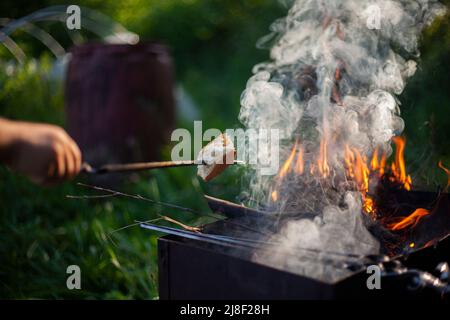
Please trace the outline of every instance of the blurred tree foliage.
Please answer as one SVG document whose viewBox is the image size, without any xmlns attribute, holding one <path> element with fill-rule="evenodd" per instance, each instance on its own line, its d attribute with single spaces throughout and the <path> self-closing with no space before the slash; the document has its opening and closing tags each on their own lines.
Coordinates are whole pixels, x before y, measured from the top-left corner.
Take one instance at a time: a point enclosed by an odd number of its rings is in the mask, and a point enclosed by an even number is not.
<svg viewBox="0 0 450 320">
<path fill-rule="evenodd" d="M 172 52 L 176 67 L 177 77 L 201 108 L 202 117 L 208 126 L 222 128 L 235 126 L 239 107 L 239 98 L 254 64 L 268 58 L 268 52 L 255 49 L 255 44 L 258 38 L 266 34 L 271 22 L 285 13 L 286 9 L 275 0 L 254 0 L 234 1 L 212 0 L 135 0 L 113 1 L 83 0 L 75 3 L 98 11 L 109 16 L 130 30 L 140 35 L 141 40 L 158 40 L 168 45 Z M 30 5 L 19 6 L 14 2 L 2 2 L 0 8 L 2 15 L 14 18 L 22 17 L 40 8 L 65 2 L 56 0 L 39 0 Z M 13 38 L 32 56 L 39 56 L 45 47 L 19 31 Z M 62 23 L 50 23 L 39 23 L 39 26 L 46 26 L 50 33 L 67 48 L 72 44 Z"/>
<path fill-rule="evenodd" d="M 5 117 L 18 120 L 46 122 L 60 125 L 64 123 L 63 102 L 63 96 L 60 82 L 51 80 L 49 72 L 52 65 L 52 61 L 48 54 L 43 54 L 41 58 L 37 60 L 31 60 L 23 66 L 18 68 L 11 64 L 0 64 L 8 72 L 0 72 L 0 83 L 1 87 L 0 94 L 0 114 Z"/>
</svg>

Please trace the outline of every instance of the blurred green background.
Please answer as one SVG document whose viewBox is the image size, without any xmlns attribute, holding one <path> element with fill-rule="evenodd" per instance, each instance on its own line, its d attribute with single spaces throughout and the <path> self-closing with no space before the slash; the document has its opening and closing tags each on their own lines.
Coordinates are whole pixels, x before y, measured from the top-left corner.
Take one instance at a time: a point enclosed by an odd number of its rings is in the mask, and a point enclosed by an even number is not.
<svg viewBox="0 0 450 320">
<path fill-rule="evenodd" d="M 134 227 L 112 232 L 137 220 L 148 220 L 156 218 L 158 214 L 166 214 L 192 225 L 199 225 L 212 219 L 163 208 L 135 200 L 116 198 L 90 200 L 68 199 L 66 195 L 97 194 L 70 182 L 56 188 L 40 188 L 0 166 L 0 298 L 134 298 L 157 299 L 156 234 Z M 113 1 L 85 0 L 74 3 L 102 12 L 140 36 L 141 40 L 160 40 L 170 47 L 175 65 L 177 81 L 192 98 L 206 127 L 224 129 L 238 126 L 239 98 L 254 65 L 268 59 L 268 51 L 256 49 L 255 42 L 267 33 L 270 23 L 285 14 L 287 8 L 275 0 L 250 0 L 234 1 L 212 0 L 135 0 Z M 430 189 L 445 182 L 445 176 L 435 168 L 439 158 L 449 165 L 450 117 L 450 20 L 448 16 L 433 24 L 424 34 L 421 59 L 418 72 L 400 98 L 408 142 L 406 154 L 415 181 L 426 183 Z M 0 48 L 0 115 L 8 118 L 50 122 L 64 126 L 64 104 L 63 83 L 52 75 L 53 59 L 47 49 L 20 30 L 11 35 L 29 57 L 22 67 L 13 67 L 13 58 L 4 47 Z M 130 176 L 120 190 L 154 199 L 179 204 L 207 213 L 208 209 L 202 198 L 203 192 L 232 200 L 238 196 L 241 179 L 240 169 L 233 168 L 207 186 L 198 180 L 193 168 L 181 168 Z M 45 7 L 64 2 L 48 0 L 26 1 L 0 1 L 1 17 L 18 18 Z M 66 290 L 66 267 L 72 264 L 80 265 L 82 272 L 82 290 Z M 39 27 L 47 30 L 67 48 L 71 43 L 61 23 L 40 22 Z M 177 126 L 192 129 L 192 123 L 180 118 Z M 169 158 L 169 146 L 163 156 Z M 85 34 L 86 38 L 95 39 L 92 35 Z"/>
</svg>

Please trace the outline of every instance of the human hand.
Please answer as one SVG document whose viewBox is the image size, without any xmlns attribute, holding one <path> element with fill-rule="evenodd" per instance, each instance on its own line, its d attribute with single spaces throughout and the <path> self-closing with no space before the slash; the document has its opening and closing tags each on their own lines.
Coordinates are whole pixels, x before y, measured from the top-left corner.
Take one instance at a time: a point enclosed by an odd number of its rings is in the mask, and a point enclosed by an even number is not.
<svg viewBox="0 0 450 320">
<path fill-rule="evenodd" d="M 0 139 L 0 149 L 2 140 L 7 150 L 2 151 L 3 154 L 7 153 L 6 164 L 13 170 L 26 176 L 35 183 L 45 185 L 52 185 L 74 177 L 79 173 L 81 166 L 81 153 L 77 145 L 69 135 L 61 128 L 53 125 L 10 121 L 6 120 L 7 124 L 0 122 L 0 134 L 4 137 Z"/>
</svg>

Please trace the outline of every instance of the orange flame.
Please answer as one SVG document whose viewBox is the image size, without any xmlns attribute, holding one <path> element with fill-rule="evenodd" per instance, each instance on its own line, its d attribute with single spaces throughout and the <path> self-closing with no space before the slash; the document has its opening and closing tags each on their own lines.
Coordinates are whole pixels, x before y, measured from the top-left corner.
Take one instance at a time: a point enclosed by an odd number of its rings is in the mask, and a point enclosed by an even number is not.
<svg viewBox="0 0 450 320">
<path fill-rule="evenodd" d="M 373 214 L 375 210 L 374 203 L 373 199 L 366 195 L 365 196 L 363 199 L 363 208 L 364 212 L 368 213 L 369 214 Z"/>
<path fill-rule="evenodd" d="M 383 176 L 385 172 L 386 162 L 386 155 L 387 154 L 383 153 L 380 161 L 379 171 L 379 175 L 382 176 Z"/>
<path fill-rule="evenodd" d="M 289 156 L 283 164 L 277 175 L 277 183 L 279 184 L 282 179 L 290 172 L 292 171 L 298 175 L 302 175 L 305 171 L 304 150 L 301 144 L 297 140 L 290 152 Z M 331 171 L 330 167 L 328 163 L 328 156 L 327 143 L 325 139 L 322 139 L 320 143 L 319 156 L 316 163 L 311 163 L 309 167 L 309 171 L 312 176 L 317 172 L 324 178 L 328 177 Z"/>
<path fill-rule="evenodd" d="M 441 169 L 444 170 L 444 171 L 447 175 L 447 187 L 446 185 L 445 190 L 447 190 L 450 186 L 450 170 L 448 168 L 444 167 L 444 164 L 443 166 L 442 161 L 439 161 L 439 164 L 438 164 Z"/>
<path fill-rule="evenodd" d="M 272 192 L 271 195 L 272 200 L 275 202 L 278 200 L 278 193 L 276 190 Z"/>
<path fill-rule="evenodd" d="M 392 139 L 396 147 L 395 157 L 395 161 L 392 165 L 392 172 L 397 181 L 403 184 L 404 188 L 409 191 L 411 189 L 411 185 L 412 181 L 410 176 L 406 174 L 406 169 L 404 157 L 404 151 L 406 140 L 404 137 L 399 137 L 397 136 Z"/>
<path fill-rule="evenodd" d="M 320 150 L 318 162 L 318 169 L 321 175 L 325 178 L 329 176 L 330 172 L 330 168 L 328 164 L 327 155 L 327 143 L 325 139 L 322 139 L 320 143 Z"/>
<path fill-rule="evenodd" d="M 300 142 L 296 141 L 287 159 L 283 164 L 277 176 L 277 180 L 276 189 L 277 189 L 286 175 L 291 171 L 293 162 L 297 151 L 297 147 Z M 303 150 L 300 145 L 300 149 L 294 169 L 296 173 L 303 173 Z M 271 198 L 274 202 L 278 201 L 279 195 L 278 197 L 278 192 L 279 191 L 275 190 L 271 192 Z"/>
<path fill-rule="evenodd" d="M 378 153 L 378 147 L 377 147 L 374 152 L 372 157 L 371 164 L 371 169 L 375 171 L 379 169 L 380 165 L 379 166 Z"/>
<path fill-rule="evenodd" d="M 360 191 L 365 193 L 368 191 L 369 183 L 369 178 L 370 170 L 365 160 L 365 156 L 362 156 L 360 152 L 355 148 L 352 149 L 348 146 L 346 146 L 345 158 L 344 160 L 346 165 L 347 171 L 348 176 L 354 180 L 357 184 Z"/>
<path fill-rule="evenodd" d="M 279 173 L 279 179 L 281 179 L 285 177 L 291 167 L 291 165 L 295 157 L 297 146 L 298 142 L 296 141 L 293 148 L 292 149 L 289 156 L 283 165 Z"/>
<path fill-rule="evenodd" d="M 430 212 L 430 211 L 426 209 L 422 208 L 418 208 L 410 215 L 404 218 L 402 218 L 399 222 L 388 224 L 388 228 L 394 231 L 404 229 L 404 228 L 412 226 L 412 227 L 416 226 L 419 220 L 423 217 L 431 213 Z"/>
<path fill-rule="evenodd" d="M 303 174 L 304 170 L 303 150 L 303 149 L 301 145 L 300 145 L 296 163 L 295 166 L 295 173 L 300 175 Z"/>
<path fill-rule="evenodd" d="M 366 213 L 370 214 L 374 213 L 375 209 L 373 199 L 368 196 L 369 186 L 369 178 L 371 172 L 367 163 L 367 158 L 360 153 L 358 149 L 354 148 L 352 149 L 348 146 L 346 146 L 344 161 L 347 169 L 347 175 L 356 183 L 358 188 L 361 193 L 363 204 L 363 209 Z M 377 154 L 374 153 L 371 162 L 371 167 L 378 166 Z"/>
<path fill-rule="evenodd" d="M 393 182 L 397 183 L 406 190 L 411 190 L 412 181 L 411 176 L 407 174 L 404 156 L 404 152 L 406 141 L 405 137 L 394 137 L 393 141 L 395 145 L 395 157 L 393 163 L 387 167 L 387 157 L 385 152 L 381 152 L 377 146 L 369 159 L 365 154 L 356 148 L 346 145 L 344 155 L 344 162 L 347 177 L 351 179 L 355 184 L 358 191 L 360 192 L 364 211 L 375 219 L 377 216 L 377 210 L 375 202 L 369 193 L 370 184 L 371 178 L 380 178 L 386 175 Z M 309 168 L 305 169 L 304 152 L 302 145 L 296 141 L 287 158 L 283 164 L 278 174 L 276 182 L 276 187 L 270 194 L 272 200 L 275 202 L 279 200 L 279 187 L 281 182 L 288 173 L 292 172 L 299 176 L 307 172 L 312 176 L 316 175 L 322 178 L 326 178 L 330 176 L 331 169 L 328 162 L 328 144 L 326 139 L 322 139 L 320 142 L 318 159 L 309 163 Z M 396 218 L 390 222 L 386 223 L 386 227 L 394 231 L 400 230 L 410 227 L 414 227 L 419 221 L 423 217 L 431 213 L 428 209 L 418 208 L 413 213 L 406 217 Z M 448 183 L 447 188 L 450 188 L 450 169 L 445 168 L 441 161 L 438 166 L 445 171 L 448 177 Z"/>
</svg>

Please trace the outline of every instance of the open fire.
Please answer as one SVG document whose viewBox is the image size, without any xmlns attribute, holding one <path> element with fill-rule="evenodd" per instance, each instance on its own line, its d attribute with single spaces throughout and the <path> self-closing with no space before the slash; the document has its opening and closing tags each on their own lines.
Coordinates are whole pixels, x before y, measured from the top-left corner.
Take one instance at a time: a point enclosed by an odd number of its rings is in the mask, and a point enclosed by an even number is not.
<svg viewBox="0 0 450 320">
<path fill-rule="evenodd" d="M 215 268 L 230 263 L 224 285 L 246 283 L 244 278 L 234 282 L 233 276 L 244 270 L 251 276 L 258 268 L 264 275 L 273 273 L 276 279 L 289 279 L 277 289 L 284 290 L 297 275 L 301 285 L 288 291 L 305 295 L 309 283 L 336 284 L 352 277 L 369 265 L 391 264 L 392 269 L 384 273 L 406 274 L 395 259 L 425 250 L 450 234 L 450 204 L 448 194 L 419 192 L 405 163 L 406 139 L 401 135 L 405 125 L 400 115 L 400 106 L 396 96 L 401 95 L 408 79 L 414 75 L 419 54 L 418 43 L 422 30 L 446 10 L 435 0 L 402 1 L 394 0 L 339 0 L 333 1 L 295 0 L 286 18 L 276 21 L 271 27 L 271 34 L 258 43 L 270 47 L 270 61 L 256 65 L 242 95 L 239 119 L 246 129 L 279 130 L 281 166 L 275 176 L 264 175 L 261 163 L 250 163 L 245 178 L 249 186 L 241 194 L 242 205 L 207 197 L 211 209 L 230 218 L 205 227 L 205 233 L 197 234 L 168 230 L 172 234 L 218 246 L 227 254 L 217 257 Z M 380 10 L 382 28 L 375 30 L 367 27 L 365 12 L 374 5 Z M 171 263 L 183 254 L 166 249 L 167 259 L 161 261 Z M 269 148 L 257 156 L 269 160 L 274 156 Z M 144 223 L 143 228 L 162 231 L 161 227 Z M 261 281 L 264 292 L 275 281 Z M 447 175 L 450 184 L 450 171 L 439 161 L 439 166 Z M 259 281 L 255 280 L 242 288 L 243 292 Z M 230 256 L 237 258 L 236 264 L 227 261 Z M 210 259 L 205 259 L 205 269 L 209 270 Z M 169 241 L 166 246 L 179 246 Z"/>
<path fill-rule="evenodd" d="M 284 161 L 275 177 L 264 176 L 257 164 L 253 166 L 249 181 L 249 190 L 245 190 L 249 206 L 278 215 L 278 229 L 264 240 L 280 243 L 275 253 L 255 252 L 255 261 L 305 274 L 320 279 L 335 280 L 340 272 L 317 262 L 309 262 L 310 254 L 294 254 L 293 249 L 298 245 L 324 252 L 364 255 L 386 253 L 393 256 L 402 252 L 404 247 L 417 248 L 424 245 L 421 241 L 413 240 L 410 233 L 435 212 L 434 207 L 399 203 L 396 198 L 397 193 L 414 191 L 412 177 L 407 171 L 404 155 L 406 140 L 401 135 L 405 125 L 400 115 L 400 106 L 396 96 L 401 94 L 408 80 L 416 71 L 420 35 L 423 29 L 446 10 L 435 0 L 418 0 L 420 7 L 404 1 L 377 1 L 347 0 L 330 2 L 306 0 L 296 0 L 285 18 L 277 21 L 271 26 L 271 34 L 258 43 L 270 47 L 270 61 L 256 65 L 241 98 L 240 121 L 249 129 L 280 129 L 281 157 Z M 374 6 L 381 12 L 379 29 L 367 28 L 367 18 Z M 262 157 L 271 158 L 269 152 Z M 432 205 L 440 204 L 437 199 Z"/>
<path fill-rule="evenodd" d="M 406 140 L 404 137 L 398 136 L 393 138 L 395 146 L 395 155 L 392 164 L 388 165 L 386 152 L 380 152 L 377 147 L 370 157 L 362 153 L 356 148 L 352 148 L 346 145 L 344 162 L 346 170 L 345 178 L 352 182 L 355 188 L 360 194 L 363 205 L 363 211 L 375 220 L 379 219 L 388 230 L 396 231 L 416 226 L 420 219 L 433 211 L 423 208 L 415 208 L 410 215 L 404 217 L 386 218 L 382 210 L 378 209 L 372 195 L 376 192 L 377 186 L 384 181 L 388 181 L 392 189 L 411 191 L 413 186 L 412 177 L 407 173 L 404 155 Z M 304 154 L 304 149 L 298 139 L 276 177 L 273 190 L 271 192 L 271 201 L 276 202 L 280 199 L 279 189 L 287 175 L 309 175 L 319 179 L 327 179 L 331 177 L 331 172 L 327 158 L 327 142 L 322 140 L 320 144 L 320 150 L 318 159 L 305 165 Z M 450 184 L 450 170 L 445 167 L 441 160 L 438 165 L 447 175 Z"/>
</svg>

